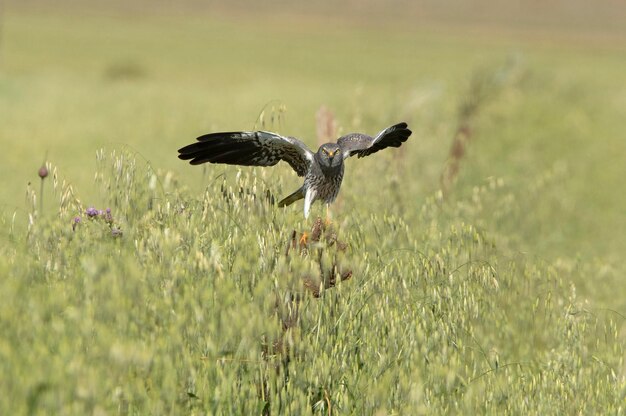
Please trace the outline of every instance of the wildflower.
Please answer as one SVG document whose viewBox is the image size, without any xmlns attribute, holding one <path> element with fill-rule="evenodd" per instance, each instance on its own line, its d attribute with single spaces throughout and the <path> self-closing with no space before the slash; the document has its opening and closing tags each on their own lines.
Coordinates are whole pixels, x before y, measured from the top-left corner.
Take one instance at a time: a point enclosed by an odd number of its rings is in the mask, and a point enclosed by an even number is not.
<svg viewBox="0 0 626 416">
<path fill-rule="evenodd" d="M 88 207 L 85 212 L 88 217 L 92 218 L 98 216 L 99 212 L 98 210 L 93 207 Z"/>
<path fill-rule="evenodd" d="M 110 224 L 113 222 L 113 218 L 111 213 L 111 209 L 110 208 L 106 208 L 104 215 L 105 222 L 106 222 Z"/>
<path fill-rule="evenodd" d="M 45 164 L 43 165 L 42 165 L 38 171 L 38 174 L 39 176 L 42 180 L 48 176 L 48 170 Z"/>
<path fill-rule="evenodd" d="M 74 218 L 72 226 L 72 230 L 74 231 L 77 226 L 81 223 L 81 217 L 78 216 Z"/>
</svg>

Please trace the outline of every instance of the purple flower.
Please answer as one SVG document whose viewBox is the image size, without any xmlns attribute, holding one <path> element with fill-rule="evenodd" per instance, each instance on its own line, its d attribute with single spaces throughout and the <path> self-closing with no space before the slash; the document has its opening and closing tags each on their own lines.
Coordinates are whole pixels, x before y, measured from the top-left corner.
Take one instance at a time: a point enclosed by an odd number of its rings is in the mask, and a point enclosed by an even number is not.
<svg viewBox="0 0 626 416">
<path fill-rule="evenodd" d="M 78 216 L 73 219 L 72 230 L 74 231 L 77 225 L 81 223 L 81 217 Z"/>
<path fill-rule="evenodd" d="M 89 207 L 85 212 L 88 217 L 96 217 L 98 214 L 99 213 L 98 210 L 93 207 Z"/>
<path fill-rule="evenodd" d="M 44 163 L 44 165 L 38 170 L 38 174 L 42 180 L 46 178 L 48 175 L 48 170 Z"/>
</svg>

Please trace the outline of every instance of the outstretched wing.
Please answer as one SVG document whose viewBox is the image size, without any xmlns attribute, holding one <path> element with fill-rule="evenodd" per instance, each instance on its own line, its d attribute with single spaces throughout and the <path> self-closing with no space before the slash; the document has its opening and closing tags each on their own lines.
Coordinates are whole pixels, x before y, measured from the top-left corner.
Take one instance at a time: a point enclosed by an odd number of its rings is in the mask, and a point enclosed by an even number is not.
<svg viewBox="0 0 626 416">
<path fill-rule="evenodd" d="M 191 165 L 196 165 L 208 162 L 248 166 L 274 166 L 281 160 L 285 161 L 301 176 L 305 175 L 313 158 L 313 154 L 304 143 L 294 137 L 284 137 L 274 133 L 262 131 L 256 132 L 226 132 L 206 134 L 197 138 L 197 142 L 179 149 L 179 158 L 183 160 L 190 160 Z"/>
<path fill-rule="evenodd" d="M 407 124 L 402 122 L 382 130 L 377 136 L 373 138 L 367 135 L 359 133 L 353 133 L 340 137 L 337 142 L 342 150 L 344 159 L 357 154 L 359 158 L 372 154 L 387 147 L 400 147 L 402 143 L 406 141 L 412 133 L 408 128 Z"/>
</svg>

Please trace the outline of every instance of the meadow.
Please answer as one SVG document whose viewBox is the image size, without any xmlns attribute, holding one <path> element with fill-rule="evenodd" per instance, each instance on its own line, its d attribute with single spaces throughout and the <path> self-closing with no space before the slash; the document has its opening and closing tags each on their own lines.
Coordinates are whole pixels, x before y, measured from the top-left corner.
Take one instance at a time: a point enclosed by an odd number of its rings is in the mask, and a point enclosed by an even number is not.
<svg viewBox="0 0 626 416">
<path fill-rule="evenodd" d="M 171 16 L 49 12 L 10 8 L 4 13 L 0 33 L 0 224 L 0 414 L 536 414 L 624 414 L 626 410 L 626 262 L 626 195 L 625 191 L 626 48 L 622 34 L 599 38 L 562 32 L 487 31 L 383 22 L 343 24 L 330 20 L 183 13 Z M 316 113 L 323 104 L 333 112 L 339 133 L 362 131 L 372 134 L 396 122 L 407 121 L 414 133 L 404 146 L 348 163 L 340 197 L 332 209 L 332 223 L 307 247 L 292 244 L 292 236 L 310 230 L 325 208 L 315 204 L 310 220 L 303 219 L 301 202 L 282 210 L 274 204 L 302 183 L 286 164 L 269 169 L 187 165 L 176 158 L 176 150 L 209 131 L 263 128 L 299 137 L 316 149 Z M 49 175 L 42 181 L 36 173 L 44 163 Z"/>
</svg>

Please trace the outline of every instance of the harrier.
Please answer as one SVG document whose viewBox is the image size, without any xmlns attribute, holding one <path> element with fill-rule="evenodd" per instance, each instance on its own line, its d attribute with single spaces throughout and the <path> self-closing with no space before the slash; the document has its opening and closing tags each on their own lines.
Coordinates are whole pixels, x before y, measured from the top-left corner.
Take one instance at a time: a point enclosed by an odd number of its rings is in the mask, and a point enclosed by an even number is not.
<svg viewBox="0 0 626 416">
<path fill-rule="evenodd" d="M 282 160 L 287 162 L 299 176 L 304 176 L 304 185 L 278 203 L 280 208 L 304 198 L 304 214 L 307 219 L 311 205 L 318 200 L 322 200 L 328 205 L 336 199 L 340 188 L 344 173 L 344 160 L 356 154 L 359 158 L 370 155 L 387 147 L 400 147 L 412 133 L 406 123 L 402 122 L 383 130 L 374 137 L 359 133 L 353 133 L 340 137 L 336 143 L 325 143 L 314 153 L 301 141 L 293 137 L 286 137 L 267 131 L 244 132 L 223 132 L 206 134 L 197 138 L 197 142 L 179 149 L 179 159 L 190 160 L 190 164 L 196 165 L 208 162 L 247 166 L 273 166 Z"/>
</svg>

